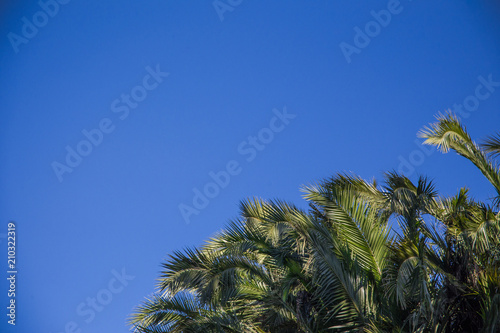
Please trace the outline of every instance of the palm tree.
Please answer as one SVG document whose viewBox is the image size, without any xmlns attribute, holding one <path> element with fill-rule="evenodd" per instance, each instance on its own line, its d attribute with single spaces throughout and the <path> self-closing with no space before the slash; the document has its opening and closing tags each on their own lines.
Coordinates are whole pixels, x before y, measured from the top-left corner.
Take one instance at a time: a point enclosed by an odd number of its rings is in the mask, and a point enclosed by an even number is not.
<svg viewBox="0 0 500 333">
<path fill-rule="evenodd" d="M 200 329 L 211 332 L 230 332 L 245 327 L 247 331 L 280 332 L 307 332 L 340 331 L 390 325 L 389 306 L 381 307 L 384 302 L 382 276 L 387 260 L 389 239 L 388 216 L 376 205 L 371 208 L 370 203 L 349 187 L 325 184 L 304 189 L 305 197 L 311 201 L 312 211 L 307 213 L 283 202 L 248 201 L 241 204 L 241 219 L 230 224 L 228 228 L 208 241 L 202 248 L 176 252 L 163 266 L 164 270 L 159 283 L 160 295 L 146 302 L 131 319 L 139 332 L 195 332 Z M 205 321 L 202 329 L 199 321 L 207 316 L 218 319 L 218 326 L 208 327 Z M 225 326 L 219 325 L 220 317 L 233 319 Z"/>
<path fill-rule="evenodd" d="M 405 176 L 394 172 L 386 173 L 382 187 L 353 175 L 341 174 L 302 189 L 311 209 L 305 211 L 285 202 L 254 199 L 241 202 L 240 217 L 200 247 L 173 253 L 164 264 L 158 285 L 159 291 L 138 308 L 130 321 L 137 332 L 348 332 L 355 331 L 378 332 L 500 332 L 500 215 L 496 209 L 500 201 L 500 171 L 493 159 L 500 151 L 500 135 L 490 137 L 481 147 L 474 143 L 456 117 L 450 114 L 442 117 L 421 132 L 426 144 L 436 145 L 445 152 L 452 149 L 475 164 L 498 192 L 491 206 L 472 200 L 465 188 L 452 198 L 439 198 L 432 181 L 420 176 L 415 184 Z M 392 223 L 398 223 L 400 228 L 391 228 Z"/>
<path fill-rule="evenodd" d="M 454 198 L 440 199 L 433 214 L 444 226 L 444 238 L 435 233 L 433 239 L 440 247 L 440 265 L 445 277 L 436 301 L 440 308 L 442 323 L 446 332 L 459 331 L 500 332 L 500 237 L 500 213 L 496 210 L 500 202 L 500 168 L 494 158 L 500 151 L 500 135 L 489 137 L 481 146 L 474 142 L 456 116 L 450 113 L 446 115 L 439 115 L 437 123 L 432 124 L 421 131 L 419 135 L 427 140 L 423 143 L 437 146 L 444 153 L 453 150 L 473 163 L 483 174 L 494 188 L 497 194 L 493 199 L 492 206 L 474 201 L 468 197 L 468 189 L 462 188 Z"/>
</svg>

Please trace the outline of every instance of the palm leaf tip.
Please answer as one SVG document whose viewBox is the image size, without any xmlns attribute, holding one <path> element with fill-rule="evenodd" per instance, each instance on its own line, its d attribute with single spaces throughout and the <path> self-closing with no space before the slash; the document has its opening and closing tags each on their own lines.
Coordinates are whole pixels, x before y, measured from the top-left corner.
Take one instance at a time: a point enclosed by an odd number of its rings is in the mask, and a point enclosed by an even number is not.
<svg viewBox="0 0 500 333">
<path fill-rule="evenodd" d="M 464 126 L 463 127 L 457 116 L 450 111 L 449 110 L 446 114 L 438 113 L 437 117 L 437 122 L 428 125 L 418 132 L 417 136 L 426 140 L 422 144 L 437 146 L 443 153 L 447 153 L 451 148 L 452 150 L 454 142 L 470 142 L 472 141 Z"/>
<path fill-rule="evenodd" d="M 495 157 L 500 155 L 500 132 L 496 134 L 488 137 L 487 138 L 481 145 L 485 152 L 490 154 Z"/>
</svg>

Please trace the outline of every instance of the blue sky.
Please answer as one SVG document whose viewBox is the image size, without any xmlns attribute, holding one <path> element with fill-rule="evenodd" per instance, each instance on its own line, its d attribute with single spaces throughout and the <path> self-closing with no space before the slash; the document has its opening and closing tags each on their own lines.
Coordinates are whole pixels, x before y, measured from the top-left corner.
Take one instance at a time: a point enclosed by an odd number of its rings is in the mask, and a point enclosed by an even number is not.
<svg viewBox="0 0 500 333">
<path fill-rule="evenodd" d="M 421 150 L 415 134 L 439 112 L 463 106 L 462 118 L 472 136 L 478 140 L 500 129 L 500 5 L 494 0 L 386 1 L 215 1 L 178 2 L 174 1 L 59 1 L 25 1 L 21 4 L 8 0 L 0 8 L 1 61 L 0 184 L 0 237 L 6 233 L 8 221 L 15 221 L 17 236 L 16 327 L 7 324 L 7 279 L 0 279 L 1 332 L 127 332 L 126 318 L 145 296 L 153 292 L 162 260 L 172 251 L 199 244 L 238 215 L 238 202 L 248 197 L 279 198 L 306 208 L 299 187 L 343 171 L 380 179 L 386 170 L 401 169 L 414 180 L 420 173 L 431 177 L 443 195 L 452 195 L 462 186 L 469 186 L 475 198 L 486 199 L 494 193 L 476 169 L 457 155 Z M 7 241 L 0 238 L 2 277 L 6 276 Z M 207 190 L 211 198 L 201 199 L 195 194 Z"/>
</svg>

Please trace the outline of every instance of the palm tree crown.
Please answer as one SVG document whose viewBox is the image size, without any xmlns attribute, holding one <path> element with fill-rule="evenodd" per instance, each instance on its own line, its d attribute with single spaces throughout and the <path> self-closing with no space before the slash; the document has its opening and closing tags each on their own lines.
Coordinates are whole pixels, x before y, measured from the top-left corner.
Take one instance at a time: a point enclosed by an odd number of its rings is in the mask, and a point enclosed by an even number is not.
<svg viewBox="0 0 500 333">
<path fill-rule="evenodd" d="M 164 264 L 158 284 L 159 291 L 138 308 L 129 320 L 136 332 L 354 332 L 500 332 L 500 216 L 498 210 L 500 199 L 500 170 L 495 158 L 500 152 L 500 134 L 492 135 L 481 146 L 472 141 L 465 128 L 453 114 L 439 115 L 437 122 L 419 132 L 426 144 L 438 146 L 444 153 L 452 150 L 471 161 L 490 182 L 497 194 L 490 205 L 473 200 L 465 187 L 454 196 L 445 198 L 439 196 L 432 181 L 422 176 L 414 183 L 402 174 L 388 171 L 381 186 L 350 174 L 341 174 L 301 189 L 311 208 L 306 211 L 286 202 L 255 199 L 243 201 L 240 206 L 240 216 L 202 246 L 173 253 Z M 390 228 L 396 221 L 399 228 Z"/>
</svg>

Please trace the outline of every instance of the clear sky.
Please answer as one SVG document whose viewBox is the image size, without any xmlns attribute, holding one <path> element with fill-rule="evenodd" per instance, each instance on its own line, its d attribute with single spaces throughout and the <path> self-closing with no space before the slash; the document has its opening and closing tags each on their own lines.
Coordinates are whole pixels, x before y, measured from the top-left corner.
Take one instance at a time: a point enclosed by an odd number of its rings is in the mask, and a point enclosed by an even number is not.
<svg viewBox="0 0 500 333">
<path fill-rule="evenodd" d="M 162 260 L 172 251 L 199 244 L 238 215 L 238 202 L 246 197 L 281 198 L 306 208 L 299 187 L 343 171 L 351 171 L 366 178 L 381 177 L 385 170 L 401 170 L 414 179 L 421 173 L 431 177 L 443 195 L 454 194 L 460 186 L 469 186 L 475 198 L 486 199 L 494 194 L 482 176 L 465 159 L 419 148 L 416 133 L 440 111 L 461 108 L 462 117 L 473 138 L 480 139 L 500 129 L 500 5 L 494 0 L 386 1 L 241 1 L 237 0 L 203 1 L 25 1 L 3 0 L 0 9 L 0 113 L 0 230 L 1 294 L 0 332 L 127 332 L 126 317 L 153 290 Z M 16 327 L 7 324 L 7 222 L 16 221 Z"/>
</svg>

